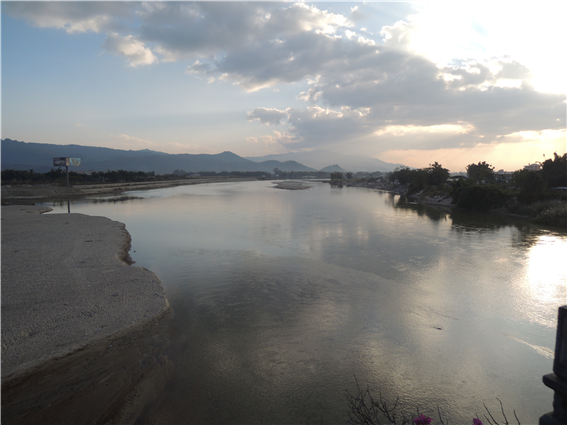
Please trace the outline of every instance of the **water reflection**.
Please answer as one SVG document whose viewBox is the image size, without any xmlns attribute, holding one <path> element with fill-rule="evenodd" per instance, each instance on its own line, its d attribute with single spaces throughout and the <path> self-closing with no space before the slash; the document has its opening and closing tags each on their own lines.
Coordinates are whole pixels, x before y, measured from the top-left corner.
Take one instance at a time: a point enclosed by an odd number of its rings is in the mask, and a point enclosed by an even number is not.
<svg viewBox="0 0 567 425">
<path fill-rule="evenodd" d="M 421 217 L 427 217 L 433 222 L 442 221 L 440 220 L 446 221 L 449 219 L 451 210 L 447 207 L 442 207 L 426 205 L 411 203 L 404 200 L 402 198 L 392 205 L 399 210 L 408 210 L 416 214 Z"/>
<path fill-rule="evenodd" d="M 545 305 L 551 305 L 564 304 L 566 300 L 567 276 L 567 269 L 561 267 L 567 257 L 567 239 L 555 236 L 542 235 L 538 237 L 534 244 L 530 247 L 527 259 L 527 269 L 525 277 L 520 282 L 524 292 L 534 305 L 527 313 L 532 320 L 539 320 L 533 317 L 531 310 L 545 309 Z M 552 318 L 548 318 L 547 326 L 554 326 L 555 322 Z"/>
<path fill-rule="evenodd" d="M 540 377 L 552 368 L 545 351 L 554 349 L 556 307 L 567 301 L 561 291 L 565 286 L 564 268 L 556 261 L 542 261 L 563 254 L 567 235 L 507 217 L 444 210 L 401 202 L 399 196 L 355 188 L 338 190 L 322 184 L 305 191 L 274 190 L 268 181 L 233 184 L 190 186 L 127 194 L 145 199 L 73 204 L 74 212 L 103 215 L 125 223 L 131 235 L 135 262 L 157 273 L 163 283 L 176 315 L 171 325 L 171 358 L 176 366 L 176 374 L 148 419 L 152 423 L 267 423 L 319 422 L 324 411 L 327 423 L 345 423 L 346 407 L 342 391 L 353 384 L 354 372 L 361 382 L 390 395 L 405 395 L 408 405 L 443 406 L 456 423 L 470 420 L 470 415 L 498 397 L 517 412 L 523 422 L 530 423 L 550 409 L 551 393 L 542 386 Z"/>
</svg>

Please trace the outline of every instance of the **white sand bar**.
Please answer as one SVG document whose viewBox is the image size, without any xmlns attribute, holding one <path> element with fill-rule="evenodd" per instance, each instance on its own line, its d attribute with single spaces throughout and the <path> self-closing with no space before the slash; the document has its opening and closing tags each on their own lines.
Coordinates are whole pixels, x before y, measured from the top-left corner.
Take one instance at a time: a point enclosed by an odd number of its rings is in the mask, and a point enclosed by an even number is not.
<svg viewBox="0 0 567 425">
<path fill-rule="evenodd" d="M 2 383 L 33 370 L 37 366 L 121 333 L 169 312 L 170 307 L 160 282 L 155 274 L 145 269 L 127 264 L 130 237 L 124 224 L 102 217 L 95 217 L 78 214 L 40 214 L 50 209 L 43 206 L 2 206 L 1 225 L 1 331 Z"/>
</svg>

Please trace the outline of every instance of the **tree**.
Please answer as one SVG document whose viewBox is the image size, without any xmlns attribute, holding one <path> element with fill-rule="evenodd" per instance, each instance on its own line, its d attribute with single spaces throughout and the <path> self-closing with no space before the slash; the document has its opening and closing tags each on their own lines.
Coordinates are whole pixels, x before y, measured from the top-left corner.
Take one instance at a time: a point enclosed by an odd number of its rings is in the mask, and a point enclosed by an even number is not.
<svg viewBox="0 0 567 425">
<path fill-rule="evenodd" d="M 477 164 L 471 164 L 466 167 L 468 177 L 472 182 L 477 183 L 488 182 L 494 180 L 494 167 L 487 163 L 483 161 L 482 163 L 480 162 Z"/>
<path fill-rule="evenodd" d="M 352 179 L 353 175 L 353 173 L 352 172 L 348 172 L 346 173 L 346 177 L 348 180 Z"/>
<path fill-rule="evenodd" d="M 544 180 L 550 188 L 557 187 L 567 187 L 567 152 L 561 156 L 554 152 L 554 160 L 549 159 L 543 162 L 542 167 L 541 173 Z"/>
<path fill-rule="evenodd" d="M 45 173 L 46 177 L 50 180 L 54 180 L 56 181 L 60 180 L 64 177 L 65 173 L 63 171 L 59 166 L 57 169 L 53 169 L 53 168 L 48 172 Z"/>
<path fill-rule="evenodd" d="M 449 178 L 450 174 L 448 169 L 444 168 L 437 162 L 434 163 L 429 165 L 431 166 L 426 169 L 428 175 L 427 176 L 427 184 L 432 186 L 436 186 L 441 185 Z"/>
<path fill-rule="evenodd" d="M 389 178 L 391 182 L 395 182 L 397 180 L 400 184 L 404 185 L 408 184 L 413 180 L 414 176 L 414 170 L 407 167 L 397 167 L 396 170 L 390 173 Z"/>
<path fill-rule="evenodd" d="M 510 197 L 501 187 L 494 185 L 467 185 L 459 189 L 459 196 L 455 203 L 457 207 L 466 209 L 483 210 L 498 208 L 502 207 Z"/>
<path fill-rule="evenodd" d="M 342 180 L 343 176 L 341 172 L 333 172 L 330 174 L 331 180 Z"/>
<path fill-rule="evenodd" d="M 181 169 L 175 169 L 173 172 L 175 175 L 183 177 L 187 175 L 187 172 Z"/>
<path fill-rule="evenodd" d="M 420 169 L 415 170 L 411 170 L 411 180 L 408 187 L 408 194 L 416 193 L 422 190 L 426 187 L 428 180 L 428 174 L 426 170 Z"/>
<path fill-rule="evenodd" d="M 518 201 L 523 204 L 530 204 L 536 201 L 545 199 L 547 195 L 547 190 L 546 183 L 540 171 L 518 170 L 520 171 L 515 172 L 513 179 L 515 185 L 520 191 L 518 195 Z"/>
</svg>

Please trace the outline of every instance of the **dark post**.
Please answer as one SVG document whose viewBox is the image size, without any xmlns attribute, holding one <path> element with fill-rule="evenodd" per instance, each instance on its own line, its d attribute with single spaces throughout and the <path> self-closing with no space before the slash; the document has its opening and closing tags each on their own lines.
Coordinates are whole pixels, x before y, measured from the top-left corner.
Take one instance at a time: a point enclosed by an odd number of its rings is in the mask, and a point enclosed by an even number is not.
<svg viewBox="0 0 567 425">
<path fill-rule="evenodd" d="M 555 357 L 553 367 L 553 373 L 549 374 L 543 376 L 543 383 L 554 391 L 553 406 L 553 411 L 543 415 L 539 420 L 539 425 L 554 425 L 567 424 L 567 305 L 559 308 L 557 332 L 556 336 Z"/>
<path fill-rule="evenodd" d="M 69 187 L 69 178 L 68 165 L 66 165 L 66 179 L 67 187 Z"/>
</svg>

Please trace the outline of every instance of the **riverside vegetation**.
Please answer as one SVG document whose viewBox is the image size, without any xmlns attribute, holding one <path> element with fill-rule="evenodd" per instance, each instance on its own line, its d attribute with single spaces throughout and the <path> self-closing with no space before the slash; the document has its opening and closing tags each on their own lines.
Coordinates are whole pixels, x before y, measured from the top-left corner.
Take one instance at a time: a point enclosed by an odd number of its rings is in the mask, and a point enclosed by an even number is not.
<svg viewBox="0 0 567 425">
<path fill-rule="evenodd" d="M 555 153 L 553 158 L 542 162 L 540 171 L 532 171 L 525 169 L 514 172 L 512 178 L 508 180 L 494 172 L 494 167 L 484 162 L 467 165 L 467 177 L 461 176 L 450 179 L 450 171 L 437 162 L 424 169 L 399 168 L 379 179 L 370 177 L 355 178 L 351 172 L 346 174 L 346 183 L 342 173 L 331 173 L 331 184 L 339 185 L 376 187 L 382 189 L 394 191 L 404 194 L 411 199 L 424 202 L 432 198 L 452 198 L 452 204 L 459 208 L 484 211 L 497 211 L 524 217 L 538 223 L 567 227 L 567 163 L 567 154 L 560 156 Z"/>
<path fill-rule="evenodd" d="M 90 184 L 95 183 L 140 182 L 175 180 L 184 179 L 190 179 L 200 177 L 226 177 L 268 179 L 275 178 L 296 179 L 305 177 L 322 179 L 329 178 L 329 173 L 308 171 L 298 172 L 287 172 L 281 171 L 276 168 L 273 174 L 261 171 L 225 171 L 221 172 L 207 171 L 202 171 L 198 173 L 189 173 L 183 170 L 177 170 L 169 174 L 159 174 L 153 172 L 117 170 L 102 172 L 80 173 L 69 171 L 69 183 L 77 185 L 84 183 Z M 43 184 L 66 185 L 66 172 L 60 167 L 45 173 L 39 173 L 32 170 L 20 170 L 6 169 L 1 172 L 2 185 Z"/>
</svg>

